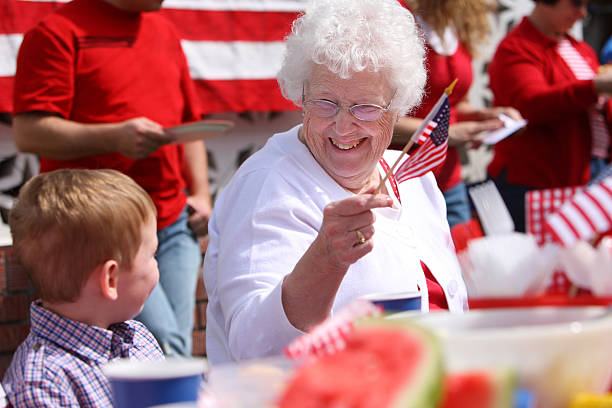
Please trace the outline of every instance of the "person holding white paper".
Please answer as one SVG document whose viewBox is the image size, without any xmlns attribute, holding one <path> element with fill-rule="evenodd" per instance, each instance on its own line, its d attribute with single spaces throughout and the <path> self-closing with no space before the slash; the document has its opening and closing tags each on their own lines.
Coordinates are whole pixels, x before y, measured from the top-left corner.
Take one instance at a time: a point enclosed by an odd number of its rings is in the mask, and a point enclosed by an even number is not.
<svg viewBox="0 0 612 408">
<path fill-rule="evenodd" d="M 503 140 L 495 146 L 493 159 L 487 170 L 508 206 L 518 231 L 526 231 L 525 194 L 531 190 L 584 185 L 610 162 L 610 130 L 605 117 L 606 97 L 612 93 L 612 72 L 598 74 L 598 61 L 596 53 L 586 42 L 575 39 L 568 33 L 576 22 L 586 16 L 588 0 L 536 0 L 534 9 L 500 43 L 489 66 L 490 84 L 496 105 L 512 105 L 529 121 L 525 131 L 519 135 Z"/>
<path fill-rule="evenodd" d="M 423 102 L 407 116 L 401 118 L 395 128 L 393 147 L 401 149 L 406 142 L 421 123 L 441 93 L 453 80 L 458 79 L 453 94 L 448 98 L 452 109 L 449 130 L 449 146 L 446 161 L 434 171 L 438 184 L 444 195 L 447 207 L 447 218 L 450 226 L 467 221 L 472 217 L 466 187 L 462 180 L 458 147 L 478 147 L 484 132 L 504 128 L 504 122 L 498 117 L 501 113 L 515 120 L 522 120 L 521 116 L 515 108 L 504 107 L 476 109 L 468 102 L 468 93 L 473 80 L 472 59 L 478 48 L 487 37 L 489 28 L 487 14 L 490 6 L 487 0 L 458 1 L 452 0 L 403 0 L 403 4 L 415 14 L 426 39 L 426 65 L 428 69 L 428 78 Z"/>
</svg>

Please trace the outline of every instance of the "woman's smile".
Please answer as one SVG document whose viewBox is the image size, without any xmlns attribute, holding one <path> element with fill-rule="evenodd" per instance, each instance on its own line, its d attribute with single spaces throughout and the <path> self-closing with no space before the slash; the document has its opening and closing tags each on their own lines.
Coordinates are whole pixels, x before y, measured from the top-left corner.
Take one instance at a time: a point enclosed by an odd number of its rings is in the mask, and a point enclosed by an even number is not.
<svg viewBox="0 0 612 408">
<path fill-rule="evenodd" d="M 338 140 L 331 138 L 329 138 L 329 139 L 333 145 L 339 149 L 344 150 L 349 150 L 353 149 L 358 146 L 361 142 L 365 140 L 367 138 L 363 138 L 353 142 L 347 144 L 339 142 Z"/>
</svg>

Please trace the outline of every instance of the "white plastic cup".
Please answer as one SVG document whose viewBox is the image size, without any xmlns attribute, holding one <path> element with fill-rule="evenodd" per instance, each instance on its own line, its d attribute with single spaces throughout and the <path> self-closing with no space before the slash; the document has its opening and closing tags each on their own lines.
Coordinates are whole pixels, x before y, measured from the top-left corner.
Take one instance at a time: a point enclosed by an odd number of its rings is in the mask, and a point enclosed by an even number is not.
<svg viewBox="0 0 612 408">
<path fill-rule="evenodd" d="M 114 408 L 144 408 L 159 405 L 186 402 L 196 402 L 204 380 L 204 374 L 207 368 L 207 361 L 202 358 L 189 358 L 187 359 L 168 359 L 154 362 L 140 361 L 131 361 L 127 359 L 118 360 L 105 365 L 103 371 L 110 383 L 113 395 Z"/>
</svg>

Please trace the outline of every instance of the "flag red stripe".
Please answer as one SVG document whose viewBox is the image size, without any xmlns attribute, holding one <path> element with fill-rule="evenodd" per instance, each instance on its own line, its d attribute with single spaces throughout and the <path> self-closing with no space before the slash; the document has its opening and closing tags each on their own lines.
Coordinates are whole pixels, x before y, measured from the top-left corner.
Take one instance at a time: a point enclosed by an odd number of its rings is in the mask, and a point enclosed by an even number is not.
<svg viewBox="0 0 612 408">
<path fill-rule="evenodd" d="M 414 177 L 418 177 L 423 175 L 443 162 L 446 157 L 446 148 L 445 144 L 438 146 L 436 146 L 429 140 L 431 146 L 434 146 L 435 148 L 421 154 L 413 160 L 407 159 L 396 173 L 396 177 L 399 182 L 401 182 Z"/>
<path fill-rule="evenodd" d="M 419 177 L 424 175 L 439 165 L 444 162 L 445 157 L 440 157 L 440 158 L 430 163 L 431 165 L 421 169 L 412 169 L 396 179 L 400 182 L 406 181 L 411 178 Z"/>
<path fill-rule="evenodd" d="M 563 211 L 559 211 L 557 214 L 570 230 L 576 239 L 580 239 L 582 237 L 574 226 L 572 222 L 571 222 Z"/>
<path fill-rule="evenodd" d="M 0 77 L 0 88 L 3 92 L 0 92 L 0 112 L 8 112 L 12 111 L 13 79 L 13 77 Z"/>
<path fill-rule="evenodd" d="M 194 41 L 257 41 L 261 42 L 274 41 L 282 41 L 289 34 L 292 22 L 297 16 L 298 12 L 260 11 L 223 10 L 163 9 L 162 14 L 175 23 L 181 38 Z"/>
<path fill-rule="evenodd" d="M 426 143 L 420 148 L 422 150 L 416 152 L 410 157 L 404 161 L 397 171 L 398 174 L 404 171 L 407 171 L 409 167 L 413 167 L 425 163 L 433 157 L 437 157 L 441 153 L 445 155 L 446 151 L 446 146 L 443 144 L 439 146 L 435 146 L 431 140 L 432 139 L 428 139 Z"/>
<path fill-rule="evenodd" d="M 201 100 L 204 101 L 203 106 L 207 113 L 212 113 L 233 111 L 237 112 L 250 111 L 277 111 L 298 110 L 297 106 L 291 102 L 283 98 L 277 83 L 275 79 L 255 80 L 195 80 L 196 88 Z"/>
<path fill-rule="evenodd" d="M 598 229 L 597 228 L 594 224 L 592 220 L 590 215 L 586 212 L 584 208 L 576 202 L 571 200 L 570 204 L 581 216 L 583 219 L 589 226 L 591 230 L 591 234 L 593 234 L 597 233 Z"/>
<path fill-rule="evenodd" d="M 552 235 L 552 239 L 553 241 L 562 245 L 565 246 L 568 244 L 558 232 L 557 229 L 552 227 L 552 224 L 548 223 L 549 222 L 544 222 L 543 225 L 544 233 L 548 232 Z"/>
<path fill-rule="evenodd" d="M 0 34 L 8 34 L 23 33 L 32 27 L 46 15 L 59 6 L 66 3 L 44 2 L 21 1 L 13 0 L 4 0 L 0 2 Z"/>
<path fill-rule="evenodd" d="M 588 189 L 585 189 L 584 194 L 600 211 L 612 226 L 612 218 L 610 214 L 606 210 L 600 202 L 598 198 L 593 195 Z"/>
<path fill-rule="evenodd" d="M 179 9 L 163 8 L 160 13 L 175 24 L 181 38 L 196 41 L 282 41 L 290 31 L 292 22 L 297 16 L 299 12 L 268 11 L 216 10 Z M 0 5 L 0 34 L 24 33 L 48 14 L 66 3 L 35 1 L 3 0 Z"/>
</svg>

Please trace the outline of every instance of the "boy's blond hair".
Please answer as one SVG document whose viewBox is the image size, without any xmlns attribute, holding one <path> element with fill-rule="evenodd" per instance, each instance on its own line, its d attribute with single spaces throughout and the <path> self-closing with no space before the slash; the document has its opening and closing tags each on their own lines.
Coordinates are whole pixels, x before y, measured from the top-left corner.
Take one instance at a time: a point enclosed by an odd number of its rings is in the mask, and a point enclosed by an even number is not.
<svg viewBox="0 0 612 408">
<path fill-rule="evenodd" d="M 86 281 L 94 269 L 110 259 L 116 260 L 122 267 L 131 268 L 133 260 L 142 241 L 142 227 L 149 217 L 156 217 L 156 209 L 149 195 L 132 179 L 114 170 L 85 170 L 63 169 L 39 175 L 30 180 L 22 187 L 14 207 L 9 214 L 9 223 L 13 240 L 13 247 L 18 260 L 29 276 L 35 289 L 43 300 L 50 302 L 71 302 L 77 299 Z"/>
</svg>

